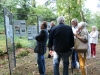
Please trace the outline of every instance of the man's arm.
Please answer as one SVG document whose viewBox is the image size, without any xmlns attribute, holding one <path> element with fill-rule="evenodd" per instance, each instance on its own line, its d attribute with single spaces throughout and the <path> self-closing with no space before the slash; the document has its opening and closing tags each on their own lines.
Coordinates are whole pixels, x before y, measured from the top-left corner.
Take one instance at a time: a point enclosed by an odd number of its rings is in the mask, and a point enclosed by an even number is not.
<svg viewBox="0 0 100 75">
<path fill-rule="evenodd" d="M 74 47 L 74 35 L 71 27 L 71 40 L 70 38 L 71 44 L 70 48 Z"/>
<path fill-rule="evenodd" d="M 37 38 L 34 38 L 38 41 L 40 41 L 44 40 L 45 36 L 45 31 L 43 30 L 41 30 L 40 34 L 35 37 Z"/>
</svg>

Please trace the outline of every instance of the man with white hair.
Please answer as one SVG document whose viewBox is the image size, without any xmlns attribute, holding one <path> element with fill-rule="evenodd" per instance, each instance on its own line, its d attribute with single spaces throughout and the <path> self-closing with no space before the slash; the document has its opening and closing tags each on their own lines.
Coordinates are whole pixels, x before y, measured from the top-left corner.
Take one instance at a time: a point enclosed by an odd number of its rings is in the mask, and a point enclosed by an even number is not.
<svg viewBox="0 0 100 75">
<path fill-rule="evenodd" d="M 74 36 L 75 35 L 78 28 L 78 19 L 77 18 L 73 18 L 71 21 L 71 23 Z"/>
<path fill-rule="evenodd" d="M 62 16 L 61 16 L 57 18 L 57 21 L 58 25 L 52 28 L 52 31 L 51 29 L 49 40 L 50 40 L 49 45 L 50 51 L 51 49 L 50 54 L 53 55 L 53 59 L 54 69 L 54 75 L 60 75 L 59 72 L 59 67 L 60 59 L 62 59 L 63 63 L 63 74 L 61 75 L 69 75 L 68 69 L 69 67 L 69 57 L 71 53 L 71 49 L 74 45 L 74 38 L 73 34 L 72 29 L 70 26 L 66 25 L 65 24 L 65 18 Z M 52 47 L 53 45 L 54 49 L 52 49 Z"/>
<path fill-rule="evenodd" d="M 75 36 L 76 34 L 77 29 L 78 31 L 78 19 L 77 18 L 73 18 L 71 21 L 72 28 L 74 36 L 74 39 L 77 37 Z M 78 55 L 76 51 L 73 49 L 72 56 L 72 68 L 76 68 L 77 66 L 78 59 Z"/>
</svg>

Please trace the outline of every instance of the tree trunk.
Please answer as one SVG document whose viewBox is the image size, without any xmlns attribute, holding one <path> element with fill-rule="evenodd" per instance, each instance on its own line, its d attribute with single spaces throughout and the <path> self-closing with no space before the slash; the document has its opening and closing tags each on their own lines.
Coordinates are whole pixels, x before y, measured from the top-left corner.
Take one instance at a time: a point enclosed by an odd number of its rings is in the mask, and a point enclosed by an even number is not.
<svg viewBox="0 0 100 75">
<path fill-rule="evenodd" d="M 84 14 L 82 10 L 80 12 L 81 20 L 85 22 Z"/>
</svg>

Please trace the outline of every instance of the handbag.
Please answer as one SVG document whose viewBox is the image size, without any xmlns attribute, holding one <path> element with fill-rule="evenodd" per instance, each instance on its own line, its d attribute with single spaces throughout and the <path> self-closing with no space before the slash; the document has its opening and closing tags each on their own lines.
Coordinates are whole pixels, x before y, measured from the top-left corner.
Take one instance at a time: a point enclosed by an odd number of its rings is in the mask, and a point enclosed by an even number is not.
<svg viewBox="0 0 100 75">
<path fill-rule="evenodd" d="M 75 40 L 74 49 L 79 53 L 86 53 L 88 48 L 88 42 L 82 42 L 80 39 L 76 38 Z"/>
<path fill-rule="evenodd" d="M 41 42 L 37 42 L 37 44 L 34 49 L 35 54 L 36 53 L 43 54 L 44 52 L 44 47 L 42 43 Z"/>
</svg>

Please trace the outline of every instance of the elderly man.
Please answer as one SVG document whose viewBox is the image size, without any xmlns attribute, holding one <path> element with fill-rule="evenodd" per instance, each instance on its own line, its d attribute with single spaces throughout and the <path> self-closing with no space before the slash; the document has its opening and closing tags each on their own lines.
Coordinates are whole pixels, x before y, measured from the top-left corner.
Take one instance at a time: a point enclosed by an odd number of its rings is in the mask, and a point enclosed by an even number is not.
<svg viewBox="0 0 100 75">
<path fill-rule="evenodd" d="M 48 30 L 49 34 L 51 32 L 49 31 L 55 26 L 55 22 L 53 21 L 52 20 L 50 24 L 51 26 L 50 30 Z"/>
<path fill-rule="evenodd" d="M 50 24 L 51 26 L 50 30 L 48 30 L 48 33 L 50 33 L 51 29 L 55 26 L 55 22 L 53 21 L 52 20 Z M 51 56 L 52 55 L 48 54 L 48 58 L 51 58 Z M 49 47 L 49 43 L 50 39 L 48 42 L 48 47 Z M 49 49 L 49 50 L 50 50 L 51 49 Z"/>
<path fill-rule="evenodd" d="M 75 36 L 76 34 L 77 29 L 78 31 L 78 19 L 77 18 L 73 18 L 71 21 L 72 28 L 74 36 L 74 39 L 77 37 Z M 76 64 L 78 61 L 78 55 L 76 51 L 74 50 L 73 49 L 72 56 L 72 68 L 77 68 L 75 67 L 79 68 L 77 64 Z"/>
<path fill-rule="evenodd" d="M 61 16 L 57 18 L 58 25 L 52 28 L 51 30 L 49 40 L 50 40 L 49 44 L 50 42 L 50 46 L 49 47 L 51 51 L 50 52 L 51 55 L 53 55 L 53 59 L 54 69 L 54 75 L 60 75 L 59 72 L 59 67 L 60 59 L 62 59 L 63 63 L 63 74 L 61 75 L 69 75 L 68 69 L 69 65 L 69 58 L 71 50 L 71 49 L 74 45 L 74 38 L 73 34 L 72 29 L 70 26 L 66 25 L 65 24 L 65 18 L 62 16 Z M 53 48 L 55 49 L 52 49 Z"/>
<path fill-rule="evenodd" d="M 78 19 L 77 18 L 73 18 L 71 21 L 71 23 L 74 36 L 75 35 L 77 30 L 78 30 Z M 75 39 L 75 36 L 74 37 Z"/>
</svg>

